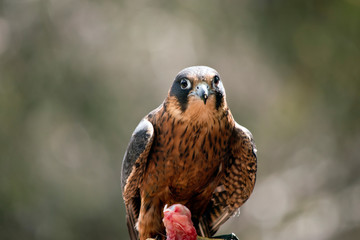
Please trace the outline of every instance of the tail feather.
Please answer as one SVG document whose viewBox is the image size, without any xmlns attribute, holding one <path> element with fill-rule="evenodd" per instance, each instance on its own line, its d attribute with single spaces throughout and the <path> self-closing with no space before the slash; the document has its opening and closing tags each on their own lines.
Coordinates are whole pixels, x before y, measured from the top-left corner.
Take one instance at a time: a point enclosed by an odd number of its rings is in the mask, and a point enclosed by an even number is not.
<svg viewBox="0 0 360 240">
<path fill-rule="evenodd" d="M 127 214 L 127 224 L 129 235 L 131 240 L 137 240 L 139 239 L 138 232 L 136 229 L 136 222 L 135 215 L 133 211 L 130 207 L 128 207 L 126 208 Z"/>
</svg>

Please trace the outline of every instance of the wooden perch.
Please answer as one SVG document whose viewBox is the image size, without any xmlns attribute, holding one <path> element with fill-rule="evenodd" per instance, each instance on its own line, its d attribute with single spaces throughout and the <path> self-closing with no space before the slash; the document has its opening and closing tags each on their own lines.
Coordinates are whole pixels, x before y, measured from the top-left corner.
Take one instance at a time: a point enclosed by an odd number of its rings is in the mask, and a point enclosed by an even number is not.
<svg viewBox="0 0 360 240">
<path fill-rule="evenodd" d="M 198 236 L 197 239 L 198 240 L 239 240 L 235 234 L 233 232 L 232 234 L 226 235 L 217 236 L 210 238 L 202 237 Z"/>
<path fill-rule="evenodd" d="M 226 235 L 216 236 L 211 238 L 203 237 L 198 236 L 197 239 L 198 240 L 239 240 L 235 234 L 233 232 L 232 234 Z M 155 240 L 157 239 L 149 238 L 146 240 Z"/>
</svg>

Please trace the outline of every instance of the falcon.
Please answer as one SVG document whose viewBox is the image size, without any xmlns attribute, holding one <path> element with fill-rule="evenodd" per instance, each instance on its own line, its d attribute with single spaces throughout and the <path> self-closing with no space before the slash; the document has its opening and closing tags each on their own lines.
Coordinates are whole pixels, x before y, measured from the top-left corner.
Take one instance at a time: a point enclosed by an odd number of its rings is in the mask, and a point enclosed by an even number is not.
<svg viewBox="0 0 360 240">
<path fill-rule="evenodd" d="M 191 218 L 198 235 L 205 237 L 210 237 L 214 235 L 222 224 L 230 218 L 249 197 L 255 185 L 257 166 L 256 148 L 250 131 L 236 122 L 233 117 L 227 104 L 225 90 L 221 79 L 217 71 L 209 67 L 203 66 L 194 66 L 181 70 L 175 78 L 166 98 L 162 104 L 142 119 L 133 133 L 123 159 L 121 182 L 127 217 L 127 224 L 131 240 L 152 238 L 163 239 L 166 234 L 162 219 L 165 205 L 181 204 L 187 207 L 191 213 Z"/>
</svg>

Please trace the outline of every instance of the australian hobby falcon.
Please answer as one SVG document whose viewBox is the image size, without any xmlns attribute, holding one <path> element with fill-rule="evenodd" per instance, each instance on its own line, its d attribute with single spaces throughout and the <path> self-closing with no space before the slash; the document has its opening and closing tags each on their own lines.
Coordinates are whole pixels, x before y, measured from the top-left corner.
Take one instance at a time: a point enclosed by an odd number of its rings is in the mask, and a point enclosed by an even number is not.
<svg viewBox="0 0 360 240">
<path fill-rule="evenodd" d="M 165 230 L 162 221 L 164 206 L 179 203 L 185 205 L 190 209 L 193 221 L 199 235 L 211 237 L 225 221 L 248 199 L 254 188 L 257 168 L 256 148 L 249 130 L 235 122 L 226 101 L 225 90 L 219 75 L 214 69 L 203 66 L 193 66 L 185 69 L 178 73 L 163 103 L 141 120 L 132 135 L 123 160 L 122 171 L 122 190 L 126 208 L 128 229 L 132 240 L 138 239 L 143 240 L 152 237 L 164 236 Z"/>
</svg>

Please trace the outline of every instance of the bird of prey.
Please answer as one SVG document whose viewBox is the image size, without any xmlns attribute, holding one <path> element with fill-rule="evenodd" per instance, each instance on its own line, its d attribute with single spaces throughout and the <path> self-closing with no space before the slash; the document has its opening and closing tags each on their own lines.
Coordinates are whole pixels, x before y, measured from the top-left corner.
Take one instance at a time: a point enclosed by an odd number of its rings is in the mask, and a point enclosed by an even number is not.
<svg viewBox="0 0 360 240">
<path fill-rule="evenodd" d="M 187 207 L 191 212 L 192 219 L 198 235 L 206 237 L 212 237 L 222 224 L 231 217 L 244 202 L 248 199 L 254 188 L 257 168 L 256 148 L 250 131 L 236 122 L 233 117 L 227 104 L 224 86 L 218 72 L 210 67 L 202 66 L 193 66 L 182 70 L 177 75 L 163 103 L 141 120 L 132 135 L 123 160 L 122 169 L 122 191 L 126 208 L 128 228 L 131 240 L 152 238 L 163 239 L 165 235 L 165 230 L 162 220 L 165 205 L 181 204 Z"/>
</svg>

